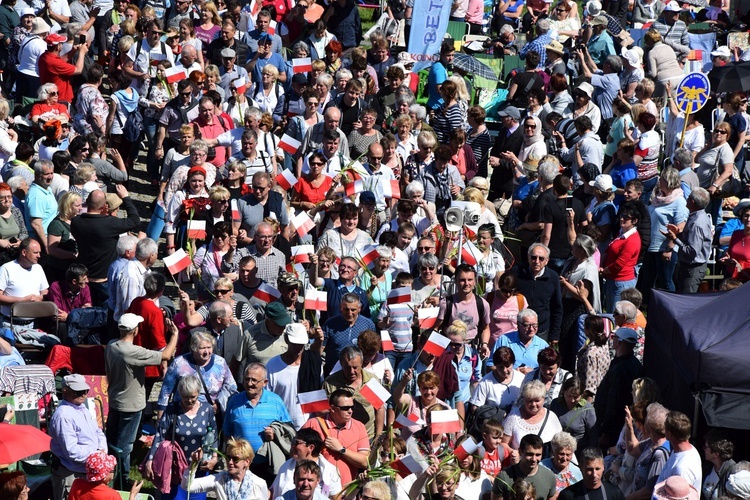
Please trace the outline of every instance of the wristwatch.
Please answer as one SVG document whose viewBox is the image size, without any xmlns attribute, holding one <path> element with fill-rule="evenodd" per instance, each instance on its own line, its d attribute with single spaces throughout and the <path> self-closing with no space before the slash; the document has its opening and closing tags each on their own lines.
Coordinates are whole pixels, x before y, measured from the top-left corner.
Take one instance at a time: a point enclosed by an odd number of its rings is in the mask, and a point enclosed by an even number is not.
<svg viewBox="0 0 750 500">
<path fill-rule="evenodd" d="M 344 446 L 340 451 L 339 449 L 339 454 L 343 456 L 347 450 Z"/>
</svg>

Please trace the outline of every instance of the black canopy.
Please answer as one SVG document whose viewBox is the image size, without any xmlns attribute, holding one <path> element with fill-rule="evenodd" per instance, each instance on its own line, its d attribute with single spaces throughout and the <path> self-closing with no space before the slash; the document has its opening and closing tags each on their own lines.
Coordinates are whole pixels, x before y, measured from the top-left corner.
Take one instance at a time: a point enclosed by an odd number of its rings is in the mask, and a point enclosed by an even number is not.
<svg viewBox="0 0 750 500">
<path fill-rule="evenodd" d="M 680 295 L 652 290 L 649 307 L 645 349 L 644 373 L 659 383 L 665 404 L 668 408 L 681 411 L 692 417 L 696 397 L 708 426 L 750 430 L 750 285 L 745 285 L 730 292 L 707 294 Z"/>
</svg>

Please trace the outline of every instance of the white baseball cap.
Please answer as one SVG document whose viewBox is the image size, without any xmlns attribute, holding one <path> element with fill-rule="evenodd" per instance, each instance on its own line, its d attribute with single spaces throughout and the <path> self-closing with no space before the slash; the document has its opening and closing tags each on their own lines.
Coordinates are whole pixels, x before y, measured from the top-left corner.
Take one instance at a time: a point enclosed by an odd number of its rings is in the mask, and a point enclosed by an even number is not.
<svg viewBox="0 0 750 500">
<path fill-rule="evenodd" d="M 140 323 L 144 321 L 143 317 L 131 313 L 127 313 L 122 315 L 118 323 L 118 327 L 120 330 L 129 331 L 134 330 Z"/>
</svg>

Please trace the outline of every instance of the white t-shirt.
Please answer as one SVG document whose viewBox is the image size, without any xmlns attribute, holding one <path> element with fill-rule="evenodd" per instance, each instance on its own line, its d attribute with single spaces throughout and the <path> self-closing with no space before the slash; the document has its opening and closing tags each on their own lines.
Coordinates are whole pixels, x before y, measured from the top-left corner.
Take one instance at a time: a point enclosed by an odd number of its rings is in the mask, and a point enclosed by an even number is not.
<svg viewBox="0 0 750 500">
<path fill-rule="evenodd" d="M 710 474 L 706 478 L 703 484 L 703 497 L 710 500 L 716 499 L 718 496 L 718 490 L 719 492 L 718 484 L 720 479 L 715 469 L 712 466 Z"/>
<path fill-rule="evenodd" d="M 71 13 L 68 1 L 64 0 L 51 0 L 48 5 L 50 10 L 56 14 L 62 16 L 71 17 Z M 50 32 L 55 34 L 63 30 L 60 25 L 56 20 L 52 24 Z"/>
<path fill-rule="evenodd" d="M 28 295 L 38 295 L 43 291 L 49 288 L 48 282 L 42 267 L 38 264 L 33 265 L 28 269 L 23 268 L 17 260 L 6 263 L 0 268 L 0 289 L 6 296 L 19 297 L 24 297 Z M 10 305 L 3 304 L 0 308 L 0 312 L 6 316 L 10 317 Z"/>
<path fill-rule="evenodd" d="M 504 384 L 498 381 L 492 372 L 485 375 L 476 386 L 470 399 L 469 403 L 476 406 L 489 405 L 497 406 L 507 411 L 515 402 L 520 394 L 521 387 L 525 376 L 517 370 L 513 370 L 512 378 L 509 384 Z"/>
<path fill-rule="evenodd" d="M 691 445 L 689 450 L 682 452 L 673 452 L 665 464 L 657 480 L 657 483 L 664 481 L 668 478 L 674 476 L 680 476 L 690 483 L 697 491 L 701 491 L 702 473 L 702 466 L 700 453 Z"/>
<path fill-rule="evenodd" d="M 318 464 L 321 469 L 321 480 L 316 490 L 322 494 L 327 498 L 341 492 L 342 488 L 340 475 L 336 467 L 325 459 L 323 456 L 318 456 Z M 292 457 L 282 465 L 271 487 L 273 498 L 279 497 L 288 491 L 295 489 L 294 478 L 294 472 L 296 465 L 296 460 Z"/>
<path fill-rule="evenodd" d="M 128 51 L 127 56 L 133 63 L 133 69 L 138 72 L 148 72 L 150 68 L 150 60 L 156 57 L 161 57 L 158 55 L 164 54 L 169 61 L 174 67 L 175 63 L 173 53 L 165 43 L 163 49 L 161 43 L 153 48 L 149 45 L 148 40 L 144 39 L 140 43 L 140 52 L 137 52 L 139 44 L 138 42 L 134 43 Z M 134 78 L 131 85 L 139 91 L 143 82 L 138 78 Z"/>
<path fill-rule="evenodd" d="M 480 478 L 474 479 L 470 478 L 467 474 L 463 473 L 461 475 L 460 481 L 455 493 L 456 496 L 464 499 L 477 499 L 482 497 L 485 493 L 489 493 L 492 488 L 492 480 L 488 474 L 483 470 L 480 470 Z"/>
<path fill-rule="evenodd" d="M 303 413 L 297 399 L 298 391 L 298 377 L 300 365 L 288 365 L 282 360 L 280 356 L 275 356 L 269 360 L 266 367 L 268 380 L 267 388 L 279 396 L 283 401 L 288 410 L 293 423 L 297 431 L 309 418 L 309 414 Z"/>
<path fill-rule="evenodd" d="M 548 412 L 548 416 L 543 417 L 539 422 L 532 424 L 523 419 L 519 411 L 518 407 L 514 407 L 503 423 L 504 431 L 504 435 L 511 437 L 510 447 L 514 449 L 519 449 L 521 440 L 525 435 L 531 434 L 535 434 L 540 436 L 543 442 L 547 443 L 551 441 L 554 435 L 563 430 L 557 416 L 548 409 L 542 410 Z M 546 425 L 544 422 L 546 417 Z"/>
<path fill-rule="evenodd" d="M 18 55 L 19 61 L 18 71 L 31 76 L 39 77 L 37 61 L 40 55 L 46 51 L 48 45 L 38 36 L 28 36 L 21 44 Z"/>
</svg>

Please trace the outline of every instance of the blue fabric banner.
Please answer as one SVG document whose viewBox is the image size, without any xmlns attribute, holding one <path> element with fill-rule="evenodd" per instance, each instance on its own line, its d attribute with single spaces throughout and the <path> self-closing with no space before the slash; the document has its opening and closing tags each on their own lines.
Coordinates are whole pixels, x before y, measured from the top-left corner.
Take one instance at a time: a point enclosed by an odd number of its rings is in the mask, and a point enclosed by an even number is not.
<svg viewBox="0 0 750 500">
<path fill-rule="evenodd" d="M 408 46 L 408 51 L 416 62 L 413 71 L 418 71 L 430 66 L 433 62 L 439 60 L 440 46 L 447 29 L 451 7 L 451 2 L 446 0 L 415 0 L 413 10 L 411 31 Z"/>
</svg>

